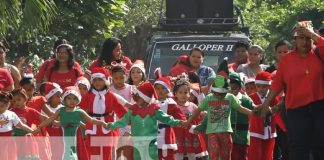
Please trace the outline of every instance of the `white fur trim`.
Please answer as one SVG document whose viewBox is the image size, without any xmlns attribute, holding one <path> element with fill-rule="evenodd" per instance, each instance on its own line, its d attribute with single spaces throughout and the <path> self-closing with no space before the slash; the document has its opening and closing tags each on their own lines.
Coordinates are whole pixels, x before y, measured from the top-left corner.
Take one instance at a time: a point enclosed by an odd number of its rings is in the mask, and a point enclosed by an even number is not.
<svg viewBox="0 0 324 160">
<path fill-rule="evenodd" d="M 255 80 L 255 84 L 267 85 L 271 85 L 271 81 L 257 80 Z"/>
<path fill-rule="evenodd" d="M 133 93 L 137 94 L 142 98 L 143 98 L 145 102 L 150 103 L 151 102 L 153 98 L 151 96 L 151 98 L 147 96 L 136 88 L 134 88 Z"/>
<path fill-rule="evenodd" d="M 130 72 L 134 67 L 135 69 L 135 67 L 140 69 L 144 74 L 146 73 L 145 70 L 146 69 L 142 67 L 144 66 L 137 64 L 133 64 L 131 68 L 130 67 Z"/>
<path fill-rule="evenodd" d="M 98 78 L 103 79 L 101 80 L 107 81 L 107 79 L 105 75 L 101 73 L 93 73 L 95 74 L 91 74 L 91 82 L 93 82 L 93 79 Z"/>
<path fill-rule="evenodd" d="M 194 134 L 194 131 L 197 126 L 196 125 L 192 125 L 189 130 L 189 133 Z"/>
<path fill-rule="evenodd" d="M 222 88 L 211 87 L 211 90 L 218 93 L 228 93 L 229 91 L 229 90 Z"/>
<path fill-rule="evenodd" d="M 47 100 L 51 98 L 52 96 L 58 92 L 62 93 L 63 92 L 61 88 L 58 86 L 58 87 L 54 84 L 56 83 L 53 83 L 55 87 L 55 88 L 50 91 L 49 93 L 45 95 L 45 97 Z"/>
<path fill-rule="evenodd" d="M 77 87 L 80 83 L 81 84 L 85 85 L 88 91 L 90 90 L 90 84 L 88 80 L 82 79 L 83 80 L 78 80 L 76 83 Z"/>
<path fill-rule="evenodd" d="M 169 149 L 176 150 L 178 149 L 177 144 L 163 144 L 162 147 L 159 147 L 158 145 L 158 149 L 163 149 L 161 150 L 165 149 Z"/>
<path fill-rule="evenodd" d="M 208 156 L 208 151 L 206 151 L 196 154 L 195 155 L 196 158 L 205 157 L 203 156 Z"/>
<path fill-rule="evenodd" d="M 250 132 L 250 136 L 253 137 L 259 138 L 262 139 L 269 139 L 277 137 L 277 136 L 276 132 L 272 133 L 271 126 L 268 126 L 264 127 L 264 134 L 262 134 L 254 132 Z"/>
<path fill-rule="evenodd" d="M 158 80 L 154 82 L 154 86 L 155 84 L 159 84 L 165 87 L 168 91 L 170 94 L 170 89 L 168 85 L 164 82 L 159 80 Z"/>
<path fill-rule="evenodd" d="M 78 105 L 81 101 L 81 97 L 80 93 L 75 90 L 67 90 L 69 91 L 65 91 L 62 97 L 63 99 L 64 100 L 66 96 L 70 95 L 71 94 L 75 95 L 77 98 L 79 102 L 78 101 Z"/>
</svg>

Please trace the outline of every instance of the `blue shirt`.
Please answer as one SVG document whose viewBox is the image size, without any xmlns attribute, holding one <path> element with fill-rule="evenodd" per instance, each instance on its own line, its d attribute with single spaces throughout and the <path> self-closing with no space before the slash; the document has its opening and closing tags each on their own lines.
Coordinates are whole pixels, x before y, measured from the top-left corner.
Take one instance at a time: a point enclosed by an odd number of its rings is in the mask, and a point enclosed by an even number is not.
<svg viewBox="0 0 324 160">
<path fill-rule="evenodd" d="M 208 85 L 207 80 L 209 77 L 214 76 L 215 76 L 215 73 L 213 69 L 207 66 L 201 65 L 199 69 L 198 68 L 197 73 L 200 79 L 200 83 L 203 87 L 204 86 Z"/>
</svg>

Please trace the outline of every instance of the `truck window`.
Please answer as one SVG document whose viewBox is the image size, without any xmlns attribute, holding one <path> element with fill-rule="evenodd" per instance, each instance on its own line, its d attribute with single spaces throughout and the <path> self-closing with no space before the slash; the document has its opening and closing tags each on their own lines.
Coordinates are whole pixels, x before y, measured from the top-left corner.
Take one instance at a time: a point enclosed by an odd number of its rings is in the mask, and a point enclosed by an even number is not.
<svg viewBox="0 0 324 160">
<path fill-rule="evenodd" d="M 174 64 L 180 55 L 187 55 L 192 48 L 197 47 L 203 50 L 205 54 L 204 61 L 204 65 L 210 66 L 215 70 L 218 66 L 219 62 L 225 57 L 229 57 L 229 62 L 232 62 L 234 59 L 233 47 L 236 41 L 213 41 L 210 40 L 206 41 L 171 41 L 157 42 L 152 46 L 151 55 L 148 55 L 149 60 L 147 65 L 150 66 L 148 72 L 148 79 L 154 79 L 154 71 L 157 67 L 161 67 L 163 75 L 167 75 Z"/>
</svg>

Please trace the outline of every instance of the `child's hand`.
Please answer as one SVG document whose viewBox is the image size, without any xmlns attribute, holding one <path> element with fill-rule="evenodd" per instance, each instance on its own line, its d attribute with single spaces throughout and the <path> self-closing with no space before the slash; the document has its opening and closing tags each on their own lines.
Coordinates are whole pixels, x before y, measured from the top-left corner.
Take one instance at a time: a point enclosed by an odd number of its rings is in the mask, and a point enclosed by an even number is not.
<svg viewBox="0 0 324 160">
<path fill-rule="evenodd" d="M 272 115 L 273 115 L 280 111 L 280 107 L 277 105 L 275 107 L 274 105 L 271 109 L 271 111 Z"/>
<path fill-rule="evenodd" d="M 177 127 L 184 128 L 184 129 L 187 128 L 188 124 L 188 122 L 186 121 L 181 120 L 177 126 Z"/>
<path fill-rule="evenodd" d="M 30 133 L 35 134 L 39 134 L 37 133 L 41 132 L 40 128 L 38 128 L 34 130 Z"/>
<path fill-rule="evenodd" d="M 52 123 L 52 127 L 59 127 L 57 128 L 61 127 L 60 121 L 54 120 Z"/>
<path fill-rule="evenodd" d="M 109 129 L 110 131 L 111 128 L 109 126 L 110 123 L 103 122 L 106 124 L 102 125 L 105 129 Z"/>
</svg>

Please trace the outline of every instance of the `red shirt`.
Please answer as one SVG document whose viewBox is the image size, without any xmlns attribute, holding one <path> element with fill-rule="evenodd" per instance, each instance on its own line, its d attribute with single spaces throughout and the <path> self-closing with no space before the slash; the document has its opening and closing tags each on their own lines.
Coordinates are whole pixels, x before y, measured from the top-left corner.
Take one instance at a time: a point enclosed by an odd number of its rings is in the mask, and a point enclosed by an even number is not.
<svg viewBox="0 0 324 160">
<path fill-rule="evenodd" d="M 12 108 L 11 111 L 15 112 L 24 124 L 28 125 L 30 127 L 33 125 L 31 124 L 38 125 L 40 124 L 40 120 L 39 118 L 41 114 L 39 114 L 41 113 L 32 108 L 26 107 L 24 109 L 16 108 Z"/>
<path fill-rule="evenodd" d="M 43 111 L 42 110 L 42 108 L 47 101 L 45 97 L 43 96 L 37 96 L 33 97 L 28 101 L 27 106 L 36 110 L 39 112 Z"/>
<path fill-rule="evenodd" d="M 269 89 L 274 91 L 281 92 L 286 87 L 286 109 L 295 109 L 306 105 L 312 102 L 324 99 L 324 70 L 323 65 L 319 58 L 315 54 L 313 50 L 308 53 L 306 57 L 300 56 L 295 50 L 291 51 L 283 57 L 278 66 L 277 72 L 271 85 Z M 324 61 L 324 47 L 320 47 L 324 45 L 324 39 L 318 38 L 318 45 L 320 52 L 320 56 Z"/>
<path fill-rule="evenodd" d="M 236 72 L 237 69 L 240 64 L 236 62 L 228 64 L 228 68 L 231 69 Z"/>
<path fill-rule="evenodd" d="M 131 66 L 132 66 L 132 62 L 131 61 L 128 57 L 124 56 L 123 57 L 122 55 L 121 60 L 125 65 L 126 63 L 126 67 L 124 67 L 128 70 L 130 70 Z M 91 68 L 92 69 L 96 67 L 103 67 L 99 64 L 99 60 L 97 59 L 95 60 L 90 64 L 89 69 L 91 72 Z M 107 65 L 110 66 L 110 65 L 111 64 Z"/>
<path fill-rule="evenodd" d="M 13 85 L 14 83 L 14 81 L 12 77 L 8 71 L 6 70 L 8 69 L 0 68 L 0 90 L 2 91 L 6 91 L 6 89 L 9 85 Z"/>
<path fill-rule="evenodd" d="M 38 82 L 42 82 L 44 78 L 46 71 L 47 70 L 54 66 L 55 62 L 55 58 L 50 58 L 52 59 L 49 59 L 42 63 L 41 67 L 39 69 L 37 74 L 36 79 Z M 73 68 L 74 67 L 78 69 L 82 70 L 82 69 L 79 63 L 75 61 L 74 64 Z"/>
<path fill-rule="evenodd" d="M 77 81 L 77 78 L 81 76 L 82 76 L 82 70 L 78 68 L 73 67 L 73 68 L 66 73 L 58 73 L 58 71 L 54 69 L 51 71 L 50 69 L 46 71 L 45 77 L 46 76 L 50 82 L 54 82 L 57 83 L 63 90 L 66 87 L 70 86 L 74 86 Z M 50 76 L 50 80 L 49 78 Z M 51 72 L 53 73 L 50 73 Z"/>
</svg>

